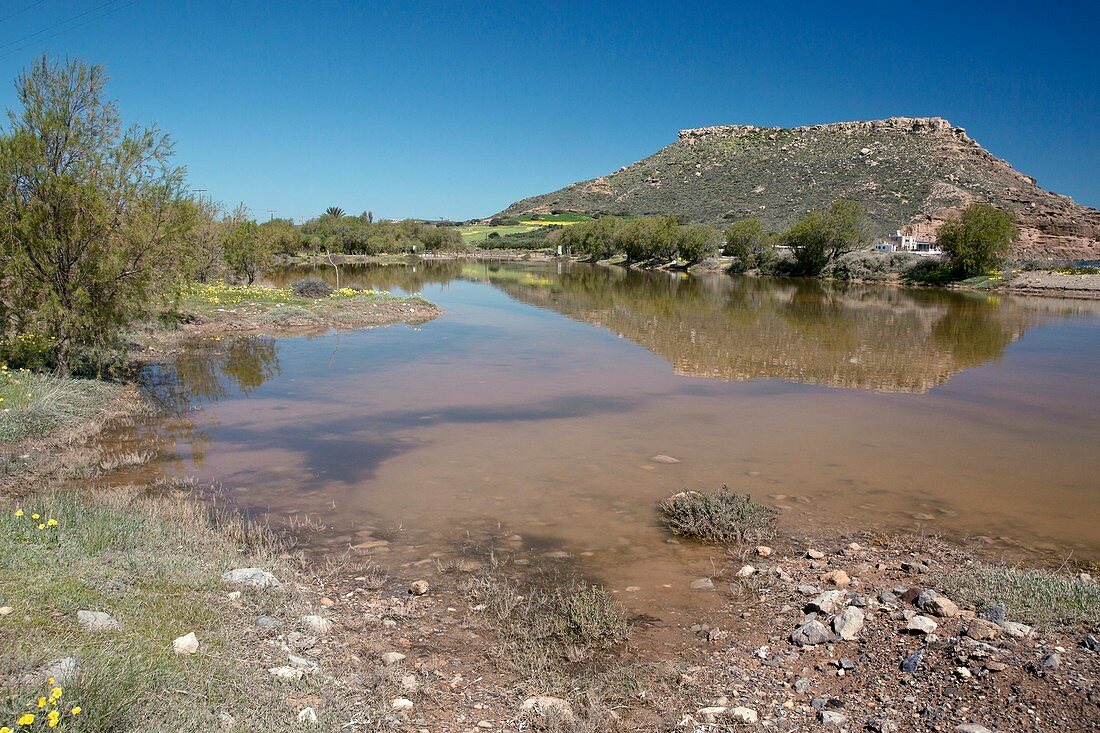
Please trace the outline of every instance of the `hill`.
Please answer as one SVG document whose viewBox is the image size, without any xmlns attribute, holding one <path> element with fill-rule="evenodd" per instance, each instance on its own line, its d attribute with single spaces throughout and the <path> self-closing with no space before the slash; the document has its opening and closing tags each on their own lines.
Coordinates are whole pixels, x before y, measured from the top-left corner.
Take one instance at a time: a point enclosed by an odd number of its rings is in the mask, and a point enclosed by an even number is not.
<svg viewBox="0 0 1100 733">
<path fill-rule="evenodd" d="M 940 223 L 973 201 L 988 202 L 1014 213 L 1022 235 L 1013 254 L 1028 259 L 1100 259 L 1100 211 L 1077 204 L 1070 198 L 1043 190 L 1034 180 L 985 150 L 964 131 L 941 118 L 895 118 L 882 120 L 838 123 L 790 128 L 727 125 L 680 130 L 678 140 L 653 155 L 610 174 L 516 202 L 499 215 L 516 216 L 562 211 L 599 215 L 682 214 L 692 221 L 717 224 L 749 216 L 759 216 L 769 227 L 782 228 L 811 209 L 823 208 L 840 197 L 863 202 L 882 234 L 901 228 L 931 239 Z"/>
</svg>

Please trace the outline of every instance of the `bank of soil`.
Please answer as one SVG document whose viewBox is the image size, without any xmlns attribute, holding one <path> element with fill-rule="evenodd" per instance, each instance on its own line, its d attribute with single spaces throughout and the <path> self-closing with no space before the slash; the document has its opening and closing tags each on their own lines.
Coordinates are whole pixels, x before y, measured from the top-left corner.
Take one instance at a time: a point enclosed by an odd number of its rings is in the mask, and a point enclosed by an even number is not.
<svg viewBox="0 0 1100 733">
<path fill-rule="evenodd" d="M 1015 275 L 1002 289 L 1011 293 L 1069 298 L 1084 298 L 1093 299 L 1100 298 L 1100 274 L 1067 274 L 1054 271 L 1024 271 Z"/>
</svg>

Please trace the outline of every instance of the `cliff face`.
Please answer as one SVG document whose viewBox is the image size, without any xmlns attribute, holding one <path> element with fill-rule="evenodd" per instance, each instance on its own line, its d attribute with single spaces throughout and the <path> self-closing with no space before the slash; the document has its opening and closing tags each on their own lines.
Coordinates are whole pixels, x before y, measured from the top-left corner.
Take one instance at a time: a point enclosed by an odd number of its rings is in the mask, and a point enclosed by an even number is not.
<svg viewBox="0 0 1100 733">
<path fill-rule="evenodd" d="M 938 225 L 972 202 L 988 202 L 1013 213 L 1022 232 L 1014 256 L 1031 259 L 1100 259 L 1100 211 L 1079 205 L 1070 198 L 1042 190 L 1035 181 L 983 149 L 965 131 L 940 118 L 899 118 L 787 128 L 727 125 L 681 130 L 677 141 L 649 157 L 606 176 L 573 184 L 554 192 L 518 201 L 501 214 L 510 215 L 561 210 L 593 214 L 683 214 L 693 221 L 717 224 L 754 215 L 773 228 L 781 228 L 811 209 L 823 208 L 840 197 L 862 202 L 882 233 L 904 228 L 932 239 Z"/>
</svg>

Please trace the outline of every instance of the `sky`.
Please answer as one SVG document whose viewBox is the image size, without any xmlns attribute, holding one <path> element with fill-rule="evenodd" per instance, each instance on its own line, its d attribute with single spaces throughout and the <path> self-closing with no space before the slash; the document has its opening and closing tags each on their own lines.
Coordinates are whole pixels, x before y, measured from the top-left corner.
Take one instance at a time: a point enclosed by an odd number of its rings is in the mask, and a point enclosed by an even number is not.
<svg viewBox="0 0 1100 733">
<path fill-rule="evenodd" d="M 187 167 L 191 186 L 231 206 L 243 201 L 259 217 L 307 218 L 331 206 L 388 218 L 466 219 L 491 215 L 519 199 L 613 171 L 674 142 L 678 129 L 729 123 L 788 126 L 895 116 L 943 116 L 1046 188 L 1100 208 L 1100 60 L 1095 44 L 1100 3 L 937 3 L 537 2 L 292 2 L 236 0 L 0 0 L 0 106 L 14 106 L 13 78 L 42 52 L 104 65 L 111 79 L 108 89 L 128 123 L 156 124 L 176 141 L 177 162 Z"/>
</svg>

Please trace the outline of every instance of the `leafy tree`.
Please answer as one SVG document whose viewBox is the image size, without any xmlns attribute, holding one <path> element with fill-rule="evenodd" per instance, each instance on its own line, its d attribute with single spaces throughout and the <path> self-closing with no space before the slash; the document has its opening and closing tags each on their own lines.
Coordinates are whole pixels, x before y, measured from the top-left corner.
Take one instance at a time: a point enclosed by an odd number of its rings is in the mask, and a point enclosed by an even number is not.
<svg viewBox="0 0 1100 733">
<path fill-rule="evenodd" d="M 842 254 L 866 247 L 870 244 L 873 234 L 865 209 L 860 204 L 845 200 L 835 201 L 826 211 L 811 211 L 802 219 L 793 223 L 783 235 L 783 240 L 793 251 L 795 258 L 794 269 L 796 274 L 811 276 L 819 275 L 828 263 Z"/>
<path fill-rule="evenodd" d="M 273 254 L 284 256 L 293 256 L 301 249 L 302 237 L 300 230 L 291 220 L 276 218 L 263 223 L 259 225 L 259 235 L 264 247 Z"/>
<path fill-rule="evenodd" d="M 700 225 L 687 225 L 678 227 L 676 241 L 677 255 L 689 265 L 697 263 L 715 254 L 718 248 L 718 235 L 716 230 L 710 226 Z"/>
<path fill-rule="evenodd" d="M 260 234 L 260 228 L 252 218 L 247 208 L 242 204 L 223 222 L 224 230 L 224 250 L 227 269 L 236 280 L 243 280 L 249 285 L 253 284 L 256 278 L 271 262 L 273 258 L 271 250 L 263 243 Z"/>
<path fill-rule="evenodd" d="M 963 211 L 960 219 L 944 223 L 938 232 L 937 243 L 945 253 L 947 267 L 958 277 L 971 277 L 985 273 L 1002 261 L 1019 234 L 1011 216 L 987 204 L 972 204 Z"/>
<path fill-rule="evenodd" d="M 743 271 L 749 268 L 768 251 L 774 249 L 771 235 L 767 232 L 763 223 L 759 219 L 750 217 L 733 222 L 727 228 L 724 233 L 725 242 L 724 254 L 738 259 L 732 269 Z"/>
<path fill-rule="evenodd" d="M 56 370 L 65 375 L 88 355 L 96 369 L 117 345 L 120 328 L 146 311 L 153 296 L 180 285 L 184 236 L 195 219 L 186 205 L 183 169 L 172 165 L 172 143 L 155 128 L 123 127 L 115 102 L 105 97 L 105 69 L 78 61 L 58 62 L 42 56 L 16 78 L 16 95 L 20 108 L 8 111 L 8 124 L 0 135 L 0 246 L 0 328 L 6 334 L 39 332 L 53 341 Z"/>
<path fill-rule="evenodd" d="M 217 278 L 224 267 L 224 228 L 221 220 L 225 217 L 224 206 L 207 199 L 187 201 L 184 206 L 192 224 L 184 236 L 185 269 L 188 279 L 200 282 L 208 282 Z"/>
<path fill-rule="evenodd" d="M 829 247 L 829 255 L 830 261 L 843 254 L 869 247 L 873 239 L 873 229 L 864 206 L 851 200 L 842 199 L 834 202 L 826 212 L 830 238 Z"/>
</svg>

